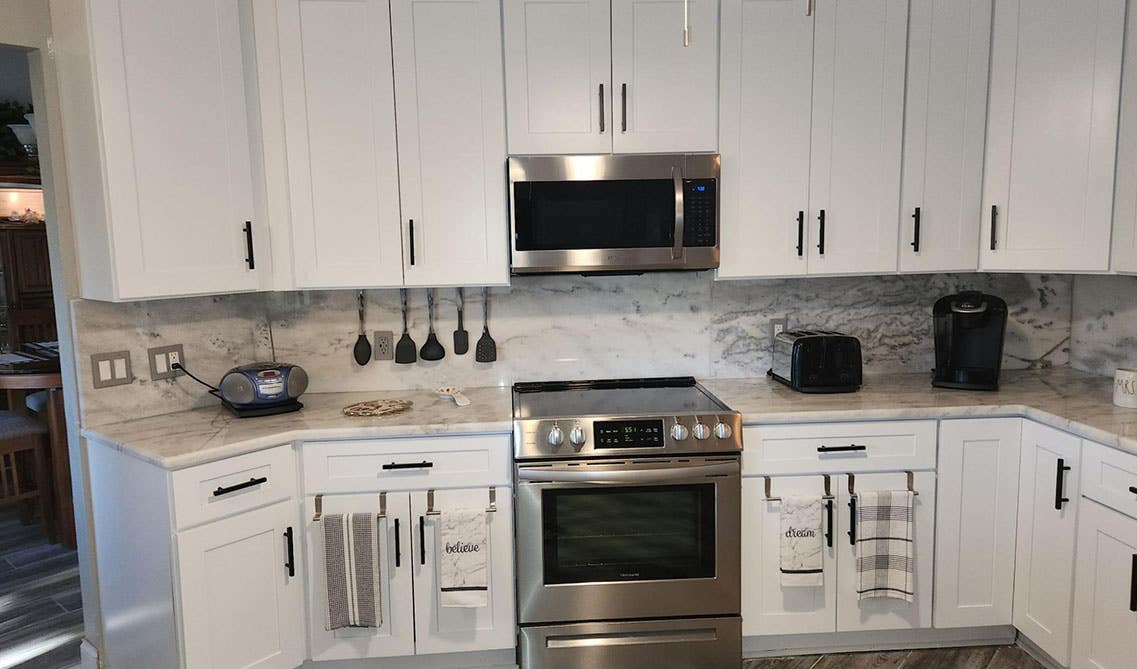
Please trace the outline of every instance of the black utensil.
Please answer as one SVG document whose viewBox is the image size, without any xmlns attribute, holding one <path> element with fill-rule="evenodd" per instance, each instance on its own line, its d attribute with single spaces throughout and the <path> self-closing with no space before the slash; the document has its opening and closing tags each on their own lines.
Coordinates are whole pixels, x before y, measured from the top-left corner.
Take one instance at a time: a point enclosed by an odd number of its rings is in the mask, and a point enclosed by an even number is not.
<svg viewBox="0 0 1137 669">
<path fill-rule="evenodd" d="M 486 363 L 496 361 L 497 357 L 496 343 L 491 336 L 488 329 L 489 307 L 489 297 L 488 288 L 482 288 L 483 302 L 483 313 L 484 319 L 483 332 L 476 345 L 475 357 L 476 361 Z"/>
<path fill-rule="evenodd" d="M 400 289 L 402 310 L 403 326 L 402 336 L 396 344 L 395 353 L 395 362 L 398 364 L 411 364 L 416 362 L 417 358 L 417 348 L 415 343 L 408 333 L 408 322 L 407 289 Z"/>
<path fill-rule="evenodd" d="M 428 307 L 428 321 L 429 325 L 428 338 L 418 353 L 422 359 L 428 361 L 436 361 L 442 359 L 445 355 L 445 351 L 441 344 L 437 338 L 434 327 L 434 289 L 428 289 L 427 293 Z"/>
<path fill-rule="evenodd" d="M 353 352 L 356 363 L 361 366 L 365 366 L 370 361 L 372 353 L 372 347 L 365 333 L 365 298 L 364 291 L 359 291 L 358 296 L 359 334 L 355 343 Z"/>
<path fill-rule="evenodd" d="M 457 305 L 458 325 L 453 336 L 455 354 L 459 355 L 463 355 L 467 353 L 469 349 L 469 334 L 464 327 L 464 294 L 462 288 L 457 288 Z"/>
</svg>

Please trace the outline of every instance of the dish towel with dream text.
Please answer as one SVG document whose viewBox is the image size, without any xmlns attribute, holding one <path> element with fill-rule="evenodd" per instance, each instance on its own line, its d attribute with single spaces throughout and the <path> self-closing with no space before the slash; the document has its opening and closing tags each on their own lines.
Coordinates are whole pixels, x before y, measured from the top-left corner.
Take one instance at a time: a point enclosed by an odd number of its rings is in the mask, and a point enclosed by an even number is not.
<svg viewBox="0 0 1137 669">
<path fill-rule="evenodd" d="M 334 630 L 347 627 L 376 628 L 382 626 L 379 555 L 377 543 L 377 516 L 373 513 L 354 513 L 350 514 L 329 514 L 323 517 L 325 572 L 328 608 L 328 630 Z"/>
<path fill-rule="evenodd" d="M 483 509 L 445 511 L 441 514 L 439 524 L 439 542 L 438 559 L 440 598 L 441 607 L 460 608 L 485 607 L 488 603 L 487 552 L 487 512 Z"/>
<path fill-rule="evenodd" d="M 866 491 L 857 493 L 857 534 L 856 557 L 859 599 L 886 597 L 912 602 L 914 597 L 913 559 L 914 553 L 914 497 L 912 492 L 906 491 Z"/>
<path fill-rule="evenodd" d="M 780 516 L 780 559 L 781 585 L 788 587 L 818 587 L 824 585 L 823 560 L 822 501 L 817 497 L 790 496 L 782 498 Z"/>
</svg>

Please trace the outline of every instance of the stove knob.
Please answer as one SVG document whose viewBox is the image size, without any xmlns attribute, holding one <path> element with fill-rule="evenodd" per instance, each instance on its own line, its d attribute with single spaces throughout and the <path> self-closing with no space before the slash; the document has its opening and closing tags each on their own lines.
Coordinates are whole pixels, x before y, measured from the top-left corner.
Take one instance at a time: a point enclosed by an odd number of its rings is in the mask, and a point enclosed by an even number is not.
<svg viewBox="0 0 1137 669">
<path fill-rule="evenodd" d="M 550 430 L 547 437 L 548 444 L 554 447 L 560 447 L 564 442 L 564 434 L 562 429 L 558 425 L 554 425 Z"/>
<path fill-rule="evenodd" d="M 733 431 L 729 424 L 720 421 L 715 425 L 714 432 L 715 436 L 719 439 L 728 439 L 733 435 Z"/>
<path fill-rule="evenodd" d="M 688 428 L 677 421 L 673 426 L 670 432 L 672 437 L 675 441 L 683 441 L 687 439 L 690 432 Z"/>
<path fill-rule="evenodd" d="M 712 430 L 708 425 L 699 421 L 693 426 L 693 434 L 697 440 L 706 440 L 711 436 Z"/>
<path fill-rule="evenodd" d="M 587 440 L 587 436 L 584 430 L 579 425 L 575 425 L 570 431 L 569 436 L 569 441 L 574 448 L 579 451 L 583 446 Z"/>
</svg>

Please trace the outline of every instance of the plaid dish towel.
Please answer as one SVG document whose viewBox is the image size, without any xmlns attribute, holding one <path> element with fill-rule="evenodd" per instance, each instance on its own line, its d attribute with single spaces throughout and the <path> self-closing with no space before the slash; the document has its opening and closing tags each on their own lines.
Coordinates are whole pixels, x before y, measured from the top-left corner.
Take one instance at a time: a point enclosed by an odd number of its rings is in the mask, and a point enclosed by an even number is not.
<svg viewBox="0 0 1137 669">
<path fill-rule="evenodd" d="M 914 495 L 908 491 L 866 491 L 857 493 L 857 543 L 856 547 L 859 599 L 884 597 L 899 599 L 909 602 L 914 600 L 913 555 L 913 513 Z"/>
<path fill-rule="evenodd" d="M 374 513 L 328 514 L 323 519 L 325 565 L 328 608 L 328 630 L 334 630 L 346 627 L 378 628 L 383 624 L 380 598 L 379 559 L 376 530 L 377 521 Z"/>
</svg>

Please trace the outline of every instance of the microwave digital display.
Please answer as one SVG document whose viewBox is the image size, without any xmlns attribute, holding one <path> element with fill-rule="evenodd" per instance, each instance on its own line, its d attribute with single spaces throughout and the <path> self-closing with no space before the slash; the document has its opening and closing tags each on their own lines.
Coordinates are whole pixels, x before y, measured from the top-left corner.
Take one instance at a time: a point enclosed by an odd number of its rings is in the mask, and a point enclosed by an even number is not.
<svg viewBox="0 0 1137 669">
<path fill-rule="evenodd" d="M 665 446 L 664 439 L 664 425 L 662 420 L 639 420 L 637 421 L 601 421 L 595 422 L 593 427 L 597 446 L 601 448 L 661 448 Z"/>
</svg>

